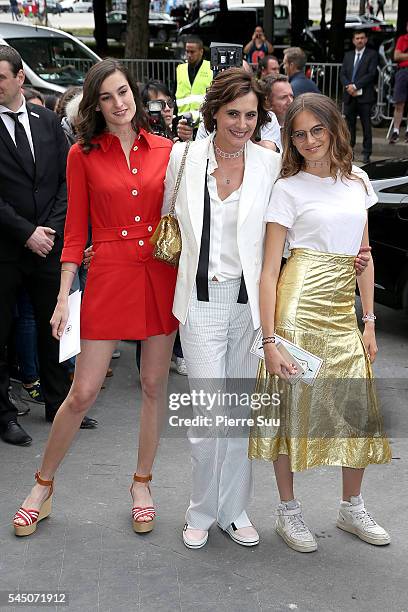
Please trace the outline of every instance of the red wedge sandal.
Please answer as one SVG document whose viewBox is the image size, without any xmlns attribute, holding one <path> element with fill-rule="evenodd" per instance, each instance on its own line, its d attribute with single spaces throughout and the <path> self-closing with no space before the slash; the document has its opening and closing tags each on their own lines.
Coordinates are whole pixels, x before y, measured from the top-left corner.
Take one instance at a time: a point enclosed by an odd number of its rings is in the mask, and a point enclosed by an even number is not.
<svg viewBox="0 0 408 612">
<path fill-rule="evenodd" d="M 30 535 L 36 531 L 39 522 L 50 515 L 52 506 L 53 486 L 54 479 L 48 481 L 41 479 L 39 471 L 37 471 L 35 475 L 35 479 L 39 485 L 50 487 L 50 490 L 48 496 L 41 506 L 39 510 L 29 509 L 21 507 L 14 516 L 13 523 L 16 536 L 26 536 Z M 24 524 L 16 523 L 16 519 L 22 520 Z"/>
<path fill-rule="evenodd" d="M 132 508 L 132 512 L 133 530 L 137 533 L 146 533 L 152 531 L 154 527 L 154 521 L 156 514 L 156 512 L 153 506 L 147 507 L 140 507 L 136 506 Z M 146 476 L 140 476 L 135 473 L 133 477 L 133 481 L 143 483 L 148 483 L 152 480 L 152 475 Z M 140 520 L 147 516 L 150 520 Z M 149 484 L 146 485 L 150 494 L 150 488 Z M 132 495 L 132 490 L 133 482 L 130 488 L 130 492 Z"/>
</svg>

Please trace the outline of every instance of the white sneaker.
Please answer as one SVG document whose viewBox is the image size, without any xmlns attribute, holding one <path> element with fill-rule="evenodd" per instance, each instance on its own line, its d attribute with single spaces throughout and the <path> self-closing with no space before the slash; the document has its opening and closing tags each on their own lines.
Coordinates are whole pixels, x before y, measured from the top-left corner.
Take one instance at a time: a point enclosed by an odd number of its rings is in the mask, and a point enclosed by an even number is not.
<svg viewBox="0 0 408 612">
<path fill-rule="evenodd" d="M 175 368 L 178 374 L 181 375 L 187 376 L 187 368 L 186 363 L 184 358 L 176 357 L 175 362 Z"/>
<path fill-rule="evenodd" d="M 299 552 L 314 552 L 317 548 L 317 544 L 313 535 L 305 523 L 302 513 L 301 504 L 296 500 L 291 500 L 290 502 L 280 503 L 277 509 L 277 518 L 275 528 L 277 532 L 287 544 L 291 548 Z"/>
<path fill-rule="evenodd" d="M 350 502 L 344 501 L 341 502 L 336 526 L 343 530 L 358 536 L 361 540 L 374 545 L 386 545 L 390 543 L 391 539 L 389 534 L 380 526 L 376 522 L 367 511 L 364 505 L 364 501 L 361 495 L 350 498 Z"/>
<path fill-rule="evenodd" d="M 183 529 L 183 541 L 186 547 L 192 549 L 198 549 L 202 547 L 207 543 L 208 539 L 208 531 L 194 528 L 186 523 Z"/>
</svg>

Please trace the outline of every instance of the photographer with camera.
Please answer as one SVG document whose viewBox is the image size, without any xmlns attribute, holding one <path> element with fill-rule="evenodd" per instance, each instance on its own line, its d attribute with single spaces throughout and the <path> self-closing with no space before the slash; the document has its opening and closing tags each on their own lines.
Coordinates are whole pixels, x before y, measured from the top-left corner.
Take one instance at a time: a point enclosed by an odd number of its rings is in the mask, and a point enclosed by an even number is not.
<svg viewBox="0 0 408 612">
<path fill-rule="evenodd" d="M 160 81 L 152 80 L 147 82 L 142 91 L 141 94 L 143 104 L 146 109 L 151 128 L 154 133 L 174 141 L 177 137 L 173 132 L 173 123 L 175 102 L 168 87 Z"/>
<path fill-rule="evenodd" d="M 270 55 L 272 54 L 274 49 L 272 44 L 267 40 L 262 27 L 263 26 L 256 26 L 251 40 L 245 45 L 243 51 L 245 55 L 246 53 L 248 63 L 252 65 L 258 64 L 259 60 L 269 54 Z"/>
</svg>

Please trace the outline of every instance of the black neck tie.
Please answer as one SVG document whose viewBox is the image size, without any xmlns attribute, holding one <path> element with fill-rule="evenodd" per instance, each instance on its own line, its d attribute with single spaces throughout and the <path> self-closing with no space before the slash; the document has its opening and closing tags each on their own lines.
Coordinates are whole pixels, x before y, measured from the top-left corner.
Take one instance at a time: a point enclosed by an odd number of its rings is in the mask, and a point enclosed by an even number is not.
<svg viewBox="0 0 408 612">
<path fill-rule="evenodd" d="M 203 224 L 201 242 L 198 266 L 196 277 L 196 283 L 197 297 L 198 301 L 209 301 L 208 276 L 209 263 L 210 241 L 211 211 L 210 198 L 207 181 L 207 176 L 209 160 L 208 159 L 205 174 L 204 197 Z M 248 297 L 243 273 L 242 271 L 239 293 L 237 303 L 247 304 Z"/>
<path fill-rule="evenodd" d="M 35 173 L 35 164 L 28 138 L 24 127 L 18 118 L 22 113 L 18 113 L 8 112 L 7 115 L 13 119 L 15 126 L 15 142 L 18 154 L 25 170 L 33 177 Z"/>
</svg>

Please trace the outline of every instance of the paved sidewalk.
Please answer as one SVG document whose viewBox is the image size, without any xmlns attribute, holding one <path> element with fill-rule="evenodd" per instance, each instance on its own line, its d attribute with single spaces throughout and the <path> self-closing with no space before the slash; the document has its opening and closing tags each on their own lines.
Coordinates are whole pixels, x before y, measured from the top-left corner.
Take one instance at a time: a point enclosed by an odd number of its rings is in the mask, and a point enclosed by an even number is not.
<svg viewBox="0 0 408 612">
<path fill-rule="evenodd" d="M 140 390 L 134 367 L 134 344 L 121 343 L 122 357 L 113 362 L 114 377 L 108 381 L 91 413 L 100 421 L 96 431 L 81 431 L 56 478 L 55 504 L 51 517 L 41 523 L 36 534 L 28 538 L 16 539 L 10 526 L 13 514 L 31 486 L 49 428 L 43 420 L 42 408 L 31 404 L 31 412 L 20 420 L 35 439 L 31 447 L 19 448 L 0 443 L 0 590 L 68 592 L 69 607 L 58 607 L 69 611 L 216 612 L 282 612 L 288 610 L 335 612 L 408 611 L 407 578 L 408 541 L 407 536 L 407 437 L 395 437 L 393 444 L 393 463 L 388 466 L 373 466 L 368 469 L 364 488 L 367 505 L 377 520 L 392 533 L 392 545 L 382 548 L 373 547 L 336 528 L 335 523 L 340 491 L 340 469 L 324 468 L 303 473 L 296 478 L 298 497 L 302 500 L 307 521 L 317 537 L 319 548 L 316 553 L 302 555 L 289 549 L 274 531 L 273 526 L 277 496 L 270 464 L 255 464 L 255 496 L 249 515 L 260 530 L 261 544 L 254 548 L 244 548 L 234 543 L 216 527 L 212 528 L 208 545 L 199 552 L 185 549 L 181 537 L 184 513 L 188 502 L 190 478 L 189 450 L 184 438 L 163 438 L 154 474 L 152 489 L 158 511 L 157 526 L 151 534 L 140 536 L 133 533 L 131 526 L 129 485 L 134 469 Z M 401 314 L 385 308 L 377 307 L 380 353 L 376 367 L 377 376 L 407 378 L 408 321 Z M 182 389 L 186 380 L 172 372 L 172 381 Z M 0 609 L 19 611 L 17 607 L 4 607 Z M 44 610 L 36 605 L 29 610 Z"/>
<path fill-rule="evenodd" d="M 389 122 L 384 122 L 384 126 L 380 128 L 373 128 L 373 151 L 371 157 L 372 162 L 382 159 L 408 157 L 408 145 L 405 141 L 405 133 L 406 129 L 405 122 L 400 129 L 400 139 L 395 145 L 389 145 L 386 137 L 388 132 Z M 362 132 L 360 120 L 357 118 L 357 133 L 355 151 L 357 159 L 361 156 L 362 142 Z"/>
</svg>

